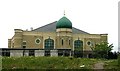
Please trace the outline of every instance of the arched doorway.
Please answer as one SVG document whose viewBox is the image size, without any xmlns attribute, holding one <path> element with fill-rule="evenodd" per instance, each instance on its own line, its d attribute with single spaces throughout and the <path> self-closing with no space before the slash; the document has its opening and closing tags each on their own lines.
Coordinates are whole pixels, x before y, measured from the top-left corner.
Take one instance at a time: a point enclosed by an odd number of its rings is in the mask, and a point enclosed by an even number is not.
<svg viewBox="0 0 120 71">
<path fill-rule="evenodd" d="M 49 38 L 45 40 L 44 43 L 45 55 L 46 56 L 50 56 L 50 50 L 54 49 L 54 40 Z"/>
</svg>

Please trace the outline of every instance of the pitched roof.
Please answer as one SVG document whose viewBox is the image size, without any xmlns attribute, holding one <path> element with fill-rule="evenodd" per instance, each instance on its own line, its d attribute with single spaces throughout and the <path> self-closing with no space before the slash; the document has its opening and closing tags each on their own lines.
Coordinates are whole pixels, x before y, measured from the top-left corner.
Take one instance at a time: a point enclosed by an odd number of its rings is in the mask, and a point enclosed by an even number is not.
<svg viewBox="0 0 120 71">
<path fill-rule="evenodd" d="M 31 31 L 42 32 L 56 32 L 56 25 L 57 21 L 56 21 L 54 22 L 53 22 L 49 24 L 43 26 L 35 29 Z M 72 33 L 75 34 L 90 34 L 86 32 L 76 28 L 72 27 Z"/>
</svg>

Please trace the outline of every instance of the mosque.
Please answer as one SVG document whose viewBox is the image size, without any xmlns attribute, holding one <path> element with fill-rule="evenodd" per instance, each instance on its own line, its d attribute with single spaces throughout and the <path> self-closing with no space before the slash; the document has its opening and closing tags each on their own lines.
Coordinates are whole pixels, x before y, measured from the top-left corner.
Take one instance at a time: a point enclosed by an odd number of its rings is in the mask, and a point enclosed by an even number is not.
<svg viewBox="0 0 120 71">
<path fill-rule="evenodd" d="M 107 35 L 109 34 L 91 34 L 87 32 L 81 30 L 72 26 L 73 23 L 64 15 L 64 16 L 57 21 L 44 25 L 46 26 L 39 27 L 35 29 L 29 30 L 31 31 L 19 29 L 14 29 L 14 36 L 10 39 L 8 39 L 8 48 L 2 48 L 3 56 L 9 55 L 8 56 L 41 56 L 72 56 L 76 54 L 77 52 L 78 56 L 80 54 L 83 56 L 88 57 L 91 53 L 88 51 L 92 51 L 93 48 L 95 48 L 95 44 L 98 44 L 102 42 L 107 42 Z"/>
</svg>

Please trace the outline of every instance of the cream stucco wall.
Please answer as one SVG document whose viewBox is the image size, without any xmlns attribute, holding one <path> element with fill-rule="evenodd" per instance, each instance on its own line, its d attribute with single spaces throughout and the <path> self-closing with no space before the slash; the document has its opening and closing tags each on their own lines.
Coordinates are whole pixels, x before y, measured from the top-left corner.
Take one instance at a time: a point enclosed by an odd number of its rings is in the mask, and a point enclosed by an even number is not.
<svg viewBox="0 0 120 71">
<path fill-rule="evenodd" d="M 28 31 L 24 31 L 19 29 L 15 29 L 15 34 L 12 38 L 8 40 L 8 47 L 11 48 L 22 48 L 23 44 L 23 41 L 27 42 L 26 43 L 26 47 L 29 48 L 37 48 L 44 49 L 44 41 L 49 38 L 53 39 L 54 41 L 54 49 L 70 49 L 74 50 L 74 41 L 80 39 L 78 40 L 82 40 L 83 42 L 83 50 L 91 50 L 90 46 L 88 45 L 87 44 L 88 40 L 89 41 L 93 43 L 93 47 L 95 47 L 95 44 L 97 44 L 103 41 L 106 41 L 107 43 L 107 34 L 73 34 L 71 30 L 69 29 L 65 29 L 61 30 L 61 29 L 55 31 L 57 32 L 38 32 Z M 36 44 L 35 41 L 38 37 L 41 41 L 40 44 Z M 64 43 L 62 46 L 61 42 L 63 38 Z M 69 41 L 70 39 L 70 43 L 69 45 Z"/>
</svg>

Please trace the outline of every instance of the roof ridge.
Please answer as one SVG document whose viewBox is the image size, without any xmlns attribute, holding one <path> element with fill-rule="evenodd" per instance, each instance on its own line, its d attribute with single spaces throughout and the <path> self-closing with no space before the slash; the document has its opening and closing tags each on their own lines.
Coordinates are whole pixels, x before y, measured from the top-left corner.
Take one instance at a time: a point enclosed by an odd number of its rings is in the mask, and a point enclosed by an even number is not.
<svg viewBox="0 0 120 71">
<path fill-rule="evenodd" d="M 57 21 L 54 21 L 54 22 L 47 24 L 41 27 L 39 27 L 31 31 L 42 32 L 56 32 L 55 29 L 56 31 L 56 27 Z M 89 33 L 74 27 L 72 27 L 73 33 L 74 33 L 78 34 L 76 33 L 87 34 L 91 34 Z"/>
<path fill-rule="evenodd" d="M 84 31 L 76 28 L 75 27 L 71 27 L 73 28 L 80 31 L 84 32 L 88 34 L 91 34 L 89 33 Z"/>
<path fill-rule="evenodd" d="M 31 31 L 34 31 L 40 28 L 50 25 L 57 22 L 58 21 L 54 21 L 54 22 L 47 24 L 43 26 L 37 28 Z"/>
</svg>

